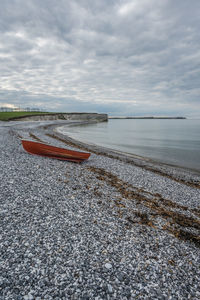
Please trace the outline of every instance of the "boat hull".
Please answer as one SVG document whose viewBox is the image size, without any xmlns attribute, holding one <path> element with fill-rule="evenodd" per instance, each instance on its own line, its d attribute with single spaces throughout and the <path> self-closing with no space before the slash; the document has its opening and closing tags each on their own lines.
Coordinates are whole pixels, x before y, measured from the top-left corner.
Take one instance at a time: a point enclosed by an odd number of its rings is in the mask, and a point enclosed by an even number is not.
<svg viewBox="0 0 200 300">
<path fill-rule="evenodd" d="M 38 142 L 26 140 L 21 140 L 22 142 L 23 147 L 27 152 L 31 154 L 43 156 L 57 159 L 62 160 L 66 160 L 74 162 L 82 162 L 90 157 L 90 153 L 75 151 L 53 146 Z"/>
</svg>

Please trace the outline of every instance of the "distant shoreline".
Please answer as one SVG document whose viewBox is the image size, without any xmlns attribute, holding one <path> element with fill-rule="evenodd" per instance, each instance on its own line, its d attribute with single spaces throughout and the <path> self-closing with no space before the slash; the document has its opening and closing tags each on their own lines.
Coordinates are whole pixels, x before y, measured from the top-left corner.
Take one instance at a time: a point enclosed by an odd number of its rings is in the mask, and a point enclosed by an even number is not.
<svg viewBox="0 0 200 300">
<path fill-rule="evenodd" d="M 113 117 L 111 116 L 107 118 L 112 119 L 188 119 L 185 117 L 152 117 L 154 116 L 148 117 Z"/>
</svg>

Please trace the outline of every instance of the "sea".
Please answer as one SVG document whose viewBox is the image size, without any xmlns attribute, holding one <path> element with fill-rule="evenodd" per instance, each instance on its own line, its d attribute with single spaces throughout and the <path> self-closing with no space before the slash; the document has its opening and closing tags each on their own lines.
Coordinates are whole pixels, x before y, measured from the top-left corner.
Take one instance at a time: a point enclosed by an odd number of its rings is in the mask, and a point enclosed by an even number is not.
<svg viewBox="0 0 200 300">
<path fill-rule="evenodd" d="M 109 119 L 109 121 L 100 123 L 70 127 L 66 126 L 59 128 L 59 131 L 76 139 L 90 144 L 94 144 L 131 154 L 133 154 L 152 159 L 156 161 L 200 171 L 200 119 L 118 119 Z"/>
</svg>

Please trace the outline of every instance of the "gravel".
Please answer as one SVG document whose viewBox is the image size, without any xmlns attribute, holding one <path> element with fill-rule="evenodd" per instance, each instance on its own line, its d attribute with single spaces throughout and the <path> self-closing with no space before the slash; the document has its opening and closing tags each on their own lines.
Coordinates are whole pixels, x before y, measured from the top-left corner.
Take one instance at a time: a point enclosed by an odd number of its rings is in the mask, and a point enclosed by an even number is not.
<svg viewBox="0 0 200 300">
<path fill-rule="evenodd" d="M 42 299 L 173 299 L 200 299 L 200 293 L 200 189 L 178 179 L 193 178 L 195 182 L 200 182 L 199 174 L 172 168 L 173 178 L 145 169 L 146 161 L 139 166 L 124 160 L 93 153 L 87 162 L 79 164 L 30 155 L 24 151 L 21 145 L 20 137 L 32 139 L 38 138 L 53 145 L 71 148 L 75 148 L 47 135 L 54 129 L 48 125 L 62 125 L 65 121 L 55 122 L 0 122 L 0 204 L 0 299 Z M 170 167 L 166 167 L 168 175 Z"/>
</svg>

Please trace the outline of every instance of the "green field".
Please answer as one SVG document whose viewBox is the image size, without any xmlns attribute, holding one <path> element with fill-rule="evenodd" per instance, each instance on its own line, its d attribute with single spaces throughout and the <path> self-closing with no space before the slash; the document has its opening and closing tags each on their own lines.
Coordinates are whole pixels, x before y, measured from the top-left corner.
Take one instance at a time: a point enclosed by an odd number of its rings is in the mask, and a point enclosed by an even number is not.
<svg viewBox="0 0 200 300">
<path fill-rule="evenodd" d="M 16 118 L 24 116 L 36 115 L 40 115 L 51 114 L 47 112 L 29 111 L 31 112 L 22 111 L 18 111 L 20 112 L 0 112 L 0 121 L 8 121 L 14 119 L 12 118 Z"/>
</svg>

